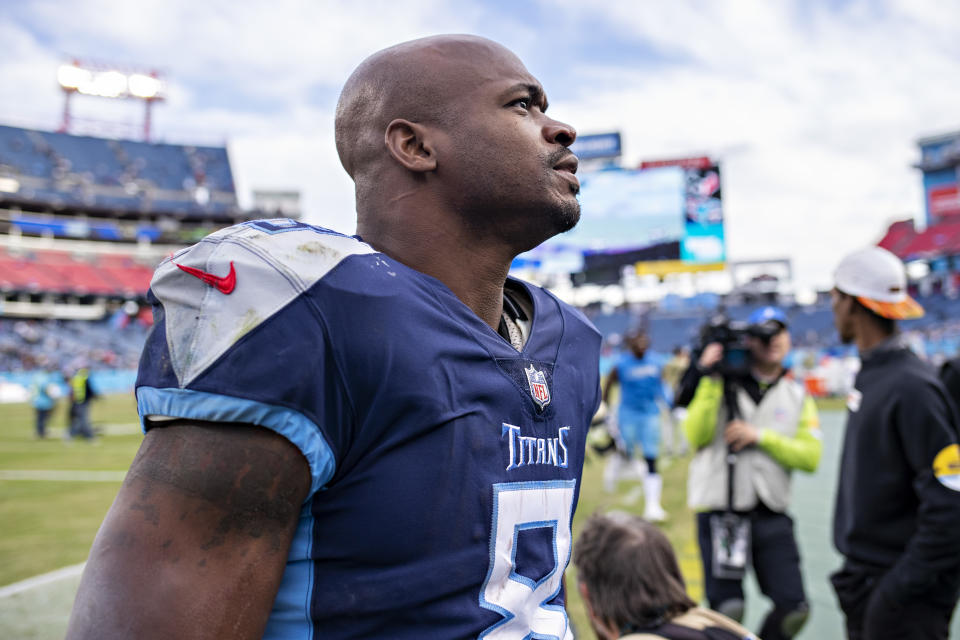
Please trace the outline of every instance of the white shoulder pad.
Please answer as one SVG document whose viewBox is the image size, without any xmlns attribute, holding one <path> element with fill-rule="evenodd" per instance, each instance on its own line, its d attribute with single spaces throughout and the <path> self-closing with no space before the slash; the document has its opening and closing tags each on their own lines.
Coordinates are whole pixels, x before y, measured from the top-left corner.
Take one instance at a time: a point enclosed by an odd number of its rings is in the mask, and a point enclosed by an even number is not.
<svg viewBox="0 0 960 640">
<path fill-rule="evenodd" d="M 354 238 L 287 219 L 246 222 L 221 230 L 164 260 L 157 269 L 151 282 L 151 290 L 164 308 L 167 341 L 172 367 L 183 388 L 204 371 L 242 337 L 292 301 L 350 255 L 375 253 L 374 249 Z"/>
</svg>

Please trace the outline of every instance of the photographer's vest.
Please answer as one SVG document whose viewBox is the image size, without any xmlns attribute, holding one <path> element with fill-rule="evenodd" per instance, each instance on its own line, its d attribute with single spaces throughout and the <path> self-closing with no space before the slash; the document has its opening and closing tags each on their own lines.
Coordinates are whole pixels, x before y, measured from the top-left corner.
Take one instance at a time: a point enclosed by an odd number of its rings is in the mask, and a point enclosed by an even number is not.
<svg viewBox="0 0 960 640">
<path fill-rule="evenodd" d="M 748 511 L 754 509 L 760 501 L 773 511 L 784 512 L 790 503 L 790 472 L 757 446 L 751 446 L 738 452 L 734 480 L 734 511 Z M 697 452 L 690 465 L 688 488 L 688 503 L 692 508 L 700 510 L 723 510 L 727 508 L 727 445 L 724 439 L 724 428 L 729 420 L 725 404 L 721 401 L 713 442 Z M 758 429 L 767 428 L 791 438 L 796 435 L 805 396 L 803 387 L 792 379 L 782 378 L 768 389 L 758 406 L 743 388 L 738 388 L 737 397 L 742 419 Z"/>
<path fill-rule="evenodd" d="M 73 404 L 84 404 L 87 399 L 87 383 L 89 376 L 89 370 L 85 368 L 82 368 L 75 373 L 70 382 L 73 394 Z"/>
</svg>

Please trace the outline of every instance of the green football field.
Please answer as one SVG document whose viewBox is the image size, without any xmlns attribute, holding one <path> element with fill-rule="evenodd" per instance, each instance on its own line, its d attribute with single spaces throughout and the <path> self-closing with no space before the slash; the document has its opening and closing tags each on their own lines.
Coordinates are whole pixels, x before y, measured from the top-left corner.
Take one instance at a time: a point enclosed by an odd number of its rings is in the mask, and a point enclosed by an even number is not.
<svg viewBox="0 0 960 640">
<path fill-rule="evenodd" d="M 0 405 L 0 639 L 62 639 L 79 577 L 79 565 L 84 562 L 99 524 L 110 505 L 141 440 L 132 394 L 102 398 L 92 409 L 93 423 L 102 435 L 93 442 L 66 442 L 61 439 L 65 418 L 62 412 L 52 417 L 52 435 L 42 442 L 33 438 L 33 412 L 27 405 Z M 836 401 L 821 404 L 824 433 L 824 458 L 817 474 L 797 476 L 793 511 L 803 558 L 805 582 L 814 613 L 800 639 L 842 638 L 842 622 L 825 577 L 840 563 L 830 544 L 830 522 L 843 418 Z M 702 596 L 701 572 L 692 514 L 684 504 L 688 458 L 661 459 L 664 482 L 663 504 L 672 517 L 662 527 L 676 549 L 691 595 L 698 601 Z M 595 510 L 617 509 L 641 513 L 643 504 L 637 482 L 622 480 L 615 495 L 605 494 L 602 487 L 603 458 L 588 455 L 574 528 L 575 539 L 585 518 Z M 747 581 L 747 623 L 756 629 L 766 607 L 752 580 Z M 568 588 L 569 608 L 580 638 L 592 638 L 576 588 Z M 566 574 L 568 587 L 575 585 L 575 570 L 571 567 Z M 960 623 L 955 619 L 953 637 L 960 638 Z"/>
</svg>

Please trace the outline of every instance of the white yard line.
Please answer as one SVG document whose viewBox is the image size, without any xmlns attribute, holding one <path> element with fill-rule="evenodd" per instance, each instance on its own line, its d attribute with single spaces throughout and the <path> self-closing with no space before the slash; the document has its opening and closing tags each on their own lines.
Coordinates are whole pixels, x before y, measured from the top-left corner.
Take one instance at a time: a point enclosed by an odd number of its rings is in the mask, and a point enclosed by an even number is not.
<svg viewBox="0 0 960 640">
<path fill-rule="evenodd" d="M 78 470 L 0 470 L 0 480 L 44 481 L 67 482 L 123 482 L 127 471 L 100 471 Z"/>
<path fill-rule="evenodd" d="M 22 581 L 5 586 L 0 588 L 0 599 L 4 599 L 30 590 L 63 580 L 78 576 L 83 570 L 85 563 L 75 565 L 66 567 L 48 573 L 35 576 Z"/>
</svg>

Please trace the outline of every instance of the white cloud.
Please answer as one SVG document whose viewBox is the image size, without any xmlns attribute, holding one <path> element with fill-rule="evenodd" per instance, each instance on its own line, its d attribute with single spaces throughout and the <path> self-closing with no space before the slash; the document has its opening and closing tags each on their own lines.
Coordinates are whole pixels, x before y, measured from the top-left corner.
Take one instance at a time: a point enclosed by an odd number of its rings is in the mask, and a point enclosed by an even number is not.
<svg viewBox="0 0 960 640">
<path fill-rule="evenodd" d="M 6 121 L 20 119 L 42 119 L 52 123 L 57 121 L 57 114 L 61 107 L 61 96 L 55 80 L 55 71 L 61 60 L 55 53 L 39 44 L 34 36 L 25 30 L 16 28 L 12 23 L 0 21 L 0 42 L 4 42 L 4 54 L 0 59 L 0 78 L 6 89 L 0 92 L 0 114 Z"/>
<path fill-rule="evenodd" d="M 273 97 L 283 101 L 304 99 L 304 90 L 317 83 L 339 86 L 361 59 L 378 48 L 429 33 L 459 21 L 442 0 L 422 0 L 404 3 L 381 0 L 359 3 L 314 2 L 306 0 L 276 0 L 272 2 L 226 1 L 145 0 L 138 2 L 119 2 L 115 0 L 75 0 L 69 4 L 71 17 L 65 20 L 63 0 L 36 0 L 30 4 L 31 17 L 51 32 L 61 50 L 72 55 L 97 57 L 124 56 L 115 62 L 138 61 L 168 71 L 174 79 L 205 79 Z"/>
</svg>

